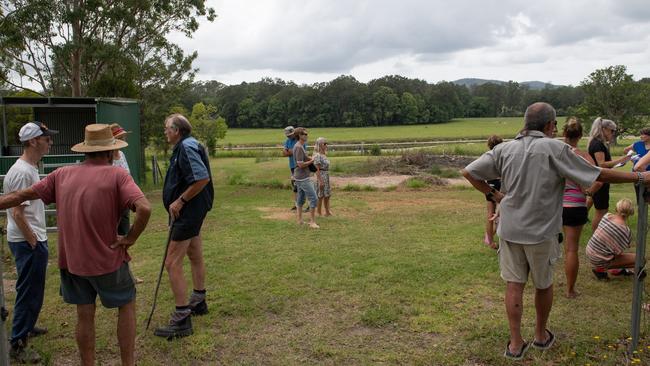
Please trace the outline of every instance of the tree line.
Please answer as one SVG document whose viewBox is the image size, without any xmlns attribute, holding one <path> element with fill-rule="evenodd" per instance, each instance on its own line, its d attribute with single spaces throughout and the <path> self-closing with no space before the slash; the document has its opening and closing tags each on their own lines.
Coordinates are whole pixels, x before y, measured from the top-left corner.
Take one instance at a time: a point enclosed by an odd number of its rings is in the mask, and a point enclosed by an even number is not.
<svg viewBox="0 0 650 366">
<path fill-rule="evenodd" d="M 216 81 L 195 82 L 180 100 L 187 109 L 198 101 L 216 106 L 230 128 L 277 128 L 289 125 L 299 125 L 307 127 L 356 127 L 418 124 L 446 122 L 454 118 L 477 117 L 521 116 L 529 104 L 535 101 L 546 101 L 554 105 L 561 114 L 584 102 L 585 95 L 581 87 L 548 85 L 540 90 L 533 90 L 524 85 L 511 81 L 503 84 L 489 83 L 468 87 L 450 82 L 429 83 L 419 79 L 411 79 L 396 75 L 386 76 L 363 83 L 348 75 L 342 75 L 331 81 L 307 85 L 298 85 L 293 82 L 279 79 L 265 78 L 258 82 L 227 86 Z"/>
</svg>

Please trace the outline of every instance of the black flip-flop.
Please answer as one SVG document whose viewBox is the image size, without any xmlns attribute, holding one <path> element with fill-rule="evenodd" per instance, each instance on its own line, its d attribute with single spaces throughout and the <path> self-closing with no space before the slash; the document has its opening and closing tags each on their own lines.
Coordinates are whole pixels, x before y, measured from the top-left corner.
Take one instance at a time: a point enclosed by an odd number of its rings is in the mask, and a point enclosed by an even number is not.
<svg viewBox="0 0 650 366">
<path fill-rule="evenodd" d="M 540 350 L 546 350 L 550 348 L 551 348 L 555 341 L 555 337 L 553 333 L 548 329 L 546 329 L 547 334 L 548 332 L 549 338 L 545 341 L 547 342 L 539 342 L 535 340 L 532 344 L 533 347 Z"/>
<path fill-rule="evenodd" d="M 528 342 L 524 342 L 519 352 L 515 354 L 513 354 L 510 350 L 509 345 L 510 347 L 510 340 L 507 345 L 504 353 L 504 357 L 511 360 L 522 360 L 525 354 L 528 350 L 531 344 Z"/>
</svg>

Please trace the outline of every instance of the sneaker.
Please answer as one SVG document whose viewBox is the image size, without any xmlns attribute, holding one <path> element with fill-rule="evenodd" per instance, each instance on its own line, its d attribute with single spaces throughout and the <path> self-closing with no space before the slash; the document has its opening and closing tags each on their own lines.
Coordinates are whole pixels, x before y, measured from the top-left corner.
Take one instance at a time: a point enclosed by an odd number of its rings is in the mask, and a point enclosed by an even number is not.
<svg viewBox="0 0 650 366">
<path fill-rule="evenodd" d="M 174 338 L 178 338 L 188 336 L 193 334 L 191 319 L 189 315 L 184 318 L 178 321 L 170 320 L 169 324 L 155 329 L 154 335 L 172 340 Z"/>
<path fill-rule="evenodd" d="M 191 313 L 192 316 L 197 316 L 204 315 L 208 313 L 208 309 L 207 304 L 205 300 L 204 300 L 193 306 L 190 305 Z"/>
<path fill-rule="evenodd" d="M 631 276 L 635 273 L 634 272 L 624 268 L 620 268 L 622 269 L 614 269 L 609 271 L 609 275 L 610 274 L 613 276 Z"/>
<path fill-rule="evenodd" d="M 37 337 L 48 333 L 48 329 L 35 326 L 34 326 L 32 330 L 28 333 L 28 337 Z"/>
<path fill-rule="evenodd" d="M 592 269 L 592 272 L 598 280 L 608 280 L 609 278 L 608 274 L 606 270 L 604 271 L 600 269 Z"/>
<path fill-rule="evenodd" d="M 21 340 L 16 343 L 11 345 L 9 355 L 13 363 L 24 364 L 35 364 L 40 363 L 41 359 L 40 355 L 34 349 L 27 347 L 25 343 Z"/>
</svg>

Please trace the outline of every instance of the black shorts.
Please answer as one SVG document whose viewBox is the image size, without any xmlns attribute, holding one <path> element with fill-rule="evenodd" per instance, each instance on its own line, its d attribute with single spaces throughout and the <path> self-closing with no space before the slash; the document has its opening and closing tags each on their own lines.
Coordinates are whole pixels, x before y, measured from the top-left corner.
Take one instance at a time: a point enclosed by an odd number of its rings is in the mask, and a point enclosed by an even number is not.
<svg viewBox="0 0 650 366">
<path fill-rule="evenodd" d="M 609 184 L 604 184 L 598 191 L 593 194 L 592 199 L 593 197 L 594 208 L 598 210 L 605 210 L 609 208 L 609 199 L 610 201 L 609 192 L 609 188 L 610 188 Z"/>
<path fill-rule="evenodd" d="M 563 226 L 567 226 L 574 227 L 581 226 L 587 223 L 588 219 L 588 211 L 587 207 L 564 207 L 563 209 L 562 218 Z"/>
<path fill-rule="evenodd" d="M 127 304 L 135 300 L 136 292 L 135 283 L 127 262 L 124 262 L 118 270 L 107 274 L 96 276 L 80 276 L 72 274 L 65 269 L 60 269 L 60 277 L 61 279 L 60 292 L 65 302 L 69 304 L 83 305 L 90 304 L 95 304 L 97 295 L 98 295 L 104 307 L 111 308 L 119 307 Z"/>
<path fill-rule="evenodd" d="M 499 179 L 494 179 L 496 180 L 491 180 L 487 181 L 488 185 L 493 189 L 500 191 L 501 187 L 501 180 Z M 490 202 L 494 202 L 497 203 L 492 199 L 488 198 L 487 194 L 486 196 L 486 201 Z"/>
<path fill-rule="evenodd" d="M 171 240 L 176 241 L 182 241 L 187 240 L 199 235 L 201 230 L 202 224 L 204 220 L 207 212 L 201 216 L 202 215 L 182 215 L 173 222 L 173 226 L 171 236 Z"/>
</svg>

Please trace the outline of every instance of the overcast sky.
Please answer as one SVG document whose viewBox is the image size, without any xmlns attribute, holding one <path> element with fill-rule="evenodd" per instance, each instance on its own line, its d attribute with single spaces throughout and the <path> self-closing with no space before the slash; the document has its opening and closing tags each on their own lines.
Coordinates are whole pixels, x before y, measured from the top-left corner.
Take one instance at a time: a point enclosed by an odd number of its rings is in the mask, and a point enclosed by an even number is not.
<svg viewBox="0 0 650 366">
<path fill-rule="evenodd" d="M 342 74 L 351 75 L 364 82 L 386 75 L 395 74 L 435 82 L 469 77 L 521 81 L 536 80 L 558 84 L 577 84 L 597 68 L 620 64 L 626 65 L 635 78 L 650 77 L 650 2 L 643 0 L 547 0 L 543 1 L 495 0 L 428 0 L 359 1 L 351 0 L 213 0 L 208 3 L 215 9 L 219 17 L 212 23 L 203 20 L 192 40 L 176 35 L 172 37 L 187 51 L 199 51 L 195 66 L 200 68 L 197 80 L 216 80 L 229 84 L 257 81 L 264 77 L 276 77 L 301 83 L 328 81 Z"/>
</svg>

